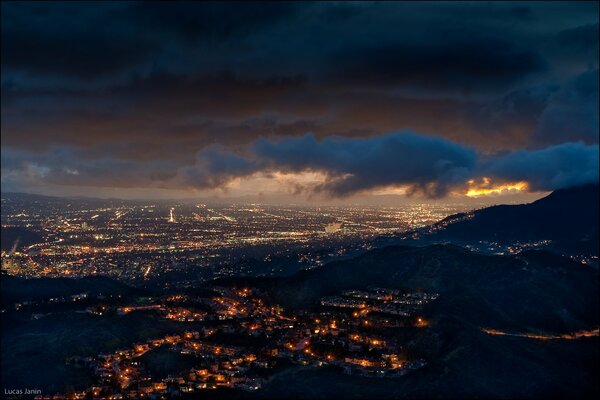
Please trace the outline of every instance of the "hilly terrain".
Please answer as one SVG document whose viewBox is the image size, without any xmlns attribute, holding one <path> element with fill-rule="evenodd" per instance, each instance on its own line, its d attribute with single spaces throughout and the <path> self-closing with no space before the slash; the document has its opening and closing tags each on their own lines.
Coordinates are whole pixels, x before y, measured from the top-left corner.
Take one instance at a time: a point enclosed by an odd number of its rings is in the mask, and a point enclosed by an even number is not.
<svg viewBox="0 0 600 400">
<path fill-rule="evenodd" d="M 536 329 L 546 329 L 560 331 L 578 330 L 598 325 L 599 299 L 599 270 L 549 252 L 531 251 L 515 256 L 497 256 L 483 255 L 452 245 L 434 245 L 426 247 L 390 247 L 374 250 L 354 259 L 334 262 L 310 271 L 304 271 L 273 285 L 271 291 L 278 302 L 293 307 L 311 307 L 322 297 L 335 294 L 347 289 L 364 289 L 370 286 L 386 287 L 405 290 L 420 290 L 439 293 L 444 313 L 452 313 L 474 324 L 494 324 L 499 328 Z"/>
<path fill-rule="evenodd" d="M 551 241 L 548 248 L 564 253 L 577 254 L 598 255 L 599 197 L 599 188 L 597 183 L 578 187 L 556 190 L 547 196 L 532 203 L 519 205 L 500 205 L 486 208 L 467 213 L 461 213 L 450 216 L 433 225 L 400 235 L 410 243 L 415 237 L 421 243 L 450 242 L 456 244 L 474 244 L 484 241 L 508 244 L 518 242 Z"/>
<path fill-rule="evenodd" d="M 440 297 L 423 311 L 423 315 L 431 324 L 406 344 L 407 353 L 428 359 L 428 368 L 398 380 L 373 380 L 308 370 L 293 370 L 276 377 L 258 396 L 273 398 L 284 389 L 294 398 L 321 398 L 329 396 L 344 398 L 592 398 L 600 394 L 600 386 L 596 377 L 600 370 L 600 342 L 597 334 L 600 306 L 600 278 L 598 269 L 548 251 L 527 251 L 513 256 L 485 255 L 452 245 L 433 245 L 424 247 L 392 246 L 373 250 L 353 259 L 332 262 L 321 267 L 285 278 L 235 279 L 220 283 L 258 286 L 264 288 L 276 302 L 293 309 L 317 308 L 321 297 L 339 294 L 342 290 L 381 287 L 410 291 L 419 290 L 438 293 Z M 573 338 L 573 332 L 597 331 L 590 337 Z"/>
<path fill-rule="evenodd" d="M 142 290 L 131 287 L 107 277 L 97 276 L 77 279 L 65 278 L 47 278 L 27 279 L 3 274 L 0 282 L 1 294 L 1 301 L 3 305 L 25 300 L 34 301 L 51 297 L 70 296 L 82 293 L 86 293 L 90 295 L 114 295 L 118 294 L 125 295 L 145 293 Z"/>
<path fill-rule="evenodd" d="M 292 308 L 316 307 L 321 297 L 335 294 L 346 289 L 364 289 L 370 286 L 436 292 L 441 296 L 423 313 L 431 325 L 407 344 L 407 352 L 426 358 L 431 363 L 426 370 L 396 381 L 384 380 L 376 382 L 353 378 L 329 376 L 302 371 L 277 379 L 260 394 L 268 397 L 285 387 L 296 397 L 324 397 L 329 395 L 347 398 L 366 396 L 370 398 L 565 398 L 594 398 L 600 391 L 596 376 L 600 369 L 598 336 L 572 339 L 568 336 L 574 332 L 596 330 L 599 325 L 599 274 L 597 269 L 545 251 L 529 251 L 516 256 L 494 256 L 478 254 L 453 245 L 435 245 L 426 247 L 390 247 L 374 250 L 352 260 L 338 261 L 276 281 L 259 281 L 272 295 L 275 300 Z M 486 330 L 499 331 L 517 336 L 488 334 Z M 329 383 L 336 380 L 337 393 L 332 392 Z M 566 339 L 543 339 L 563 335 Z"/>
</svg>

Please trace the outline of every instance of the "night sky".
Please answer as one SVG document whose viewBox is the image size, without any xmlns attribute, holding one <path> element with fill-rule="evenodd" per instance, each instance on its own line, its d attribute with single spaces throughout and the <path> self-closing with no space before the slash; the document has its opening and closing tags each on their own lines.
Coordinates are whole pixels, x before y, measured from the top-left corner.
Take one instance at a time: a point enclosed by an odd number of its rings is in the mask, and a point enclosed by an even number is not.
<svg viewBox="0 0 600 400">
<path fill-rule="evenodd" d="M 466 3 L 198 3 L 46 3 L 1 2 L 1 99 L 2 191 L 110 197 L 211 197 L 273 201 L 306 201 L 315 203 L 380 197 L 426 201 L 457 199 L 488 193 L 494 203 L 506 198 L 598 181 L 599 97 L 598 2 Z"/>
</svg>

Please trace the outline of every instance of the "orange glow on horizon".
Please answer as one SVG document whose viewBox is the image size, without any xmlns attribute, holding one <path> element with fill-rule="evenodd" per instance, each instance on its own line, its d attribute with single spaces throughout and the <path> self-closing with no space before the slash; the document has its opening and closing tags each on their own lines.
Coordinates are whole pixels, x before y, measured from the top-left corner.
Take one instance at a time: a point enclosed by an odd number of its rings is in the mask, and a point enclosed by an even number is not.
<svg viewBox="0 0 600 400">
<path fill-rule="evenodd" d="M 472 179 L 468 181 L 469 188 L 465 194 L 468 197 L 477 197 L 489 195 L 497 195 L 512 191 L 521 192 L 528 190 L 529 186 L 527 182 L 523 181 L 514 182 L 510 182 L 494 185 L 489 178 L 483 177 L 481 182 L 479 183 Z"/>
</svg>

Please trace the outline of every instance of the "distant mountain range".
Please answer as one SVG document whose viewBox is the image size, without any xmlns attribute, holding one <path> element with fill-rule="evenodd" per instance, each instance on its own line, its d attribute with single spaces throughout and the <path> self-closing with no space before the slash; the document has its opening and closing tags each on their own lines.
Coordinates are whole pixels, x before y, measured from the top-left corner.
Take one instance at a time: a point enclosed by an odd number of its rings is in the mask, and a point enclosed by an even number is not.
<svg viewBox="0 0 600 400">
<path fill-rule="evenodd" d="M 583 186 L 566 189 L 557 190 L 545 197 L 529 204 L 517 205 L 498 205 L 470 212 L 452 215 L 430 226 L 401 234 L 407 241 L 418 240 L 423 244 L 445 242 L 463 245 L 477 243 L 481 241 L 495 242 L 509 244 L 517 241 L 526 242 L 547 240 L 551 241 L 548 248 L 567 253 L 598 255 L 599 199 L 599 187 L 597 183 Z"/>
</svg>

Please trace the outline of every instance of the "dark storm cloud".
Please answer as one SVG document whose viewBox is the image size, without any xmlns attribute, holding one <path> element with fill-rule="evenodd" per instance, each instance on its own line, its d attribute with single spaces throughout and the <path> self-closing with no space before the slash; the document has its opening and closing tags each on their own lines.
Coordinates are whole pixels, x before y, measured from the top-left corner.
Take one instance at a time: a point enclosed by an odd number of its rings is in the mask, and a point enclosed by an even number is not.
<svg viewBox="0 0 600 400">
<path fill-rule="evenodd" d="M 364 49 L 349 49 L 344 53 L 335 56 L 330 63 L 334 69 L 331 73 L 341 79 L 355 83 L 401 84 L 405 86 L 431 90 L 456 89 L 467 92 L 505 87 L 529 75 L 546 69 L 546 62 L 537 52 L 529 49 L 520 49 L 513 43 L 493 38 L 475 37 L 450 38 L 446 36 L 431 43 L 401 43 Z"/>
<path fill-rule="evenodd" d="M 85 6 L 74 2 L 52 4 L 32 2 L 3 2 L 1 33 L 3 38 L 1 51 L 3 72 L 23 72 L 31 75 L 56 76 L 93 77 L 113 74 L 142 61 L 148 60 L 157 49 L 156 45 L 134 29 L 114 20 L 115 4 L 101 5 L 91 3 Z"/>
<path fill-rule="evenodd" d="M 547 107 L 552 95 L 561 88 L 556 85 L 549 84 L 515 89 L 502 97 L 482 102 L 472 102 L 464 106 L 465 118 L 471 121 L 475 130 L 485 132 L 489 135 L 496 134 L 507 141 L 503 143 L 495 142 L 492 148 L 507 147 L 510 142 L 514 143 L 515 147 L 531 146 L 531 132 L 536 131 L 542 114 Z"/>
<path fill-rule="evenodd" d="M 599 24 L 597 23 L 579 26 L 559 32 L 557 36 L 557 41 L 565 53 L 581 57 L 588 57 L 589 63 L 593 66 L 598 66 L 599 45 L 598 38 L 600 33 L 599 28 Z"/>
<path fill-rule="evenodd" d="M 454 143 L 442 138 L 404 132 L 387 134 L 365 139 L 354 139 L 339 137 L 328 137 L 319 141 L 313 135 L 309 135 L 272 141 L 260 139 L 250 145 L 243 154 L 238 154 L 214 148 L 204 150 L 199 153 L 196 165 L 180 169 L 178 183 L 195 187 L 209 187 L 220 186 L 236 177 L 247 176 L 257 172 L 281 171 L 290 172 L 317 171 L 327 174 L 326 182 L 308 189 L 314 192 L 324 192 L 336 197 L 351 195 L 362 191 L 394 185 L 410 185 L 412 192 L 421 192 L 430 197 L 444 196 L 451 189 L 463 186 L 468 179 L 486 176 L 501 182 L 526 180 L 533 190 L 549 190 L 598 181 L 598 146 L 579 143 L 568 143 L 533 151 L 522 150 L 492 157 L 481 157 L 474 149 Z"/>
<path fill-rule="evenodd" d="M 35 165 L 49 165 L 52 172 L 41 178 L 77 184 L 83 181 L 126 184 L 168 185 L 169 178 L 187 171 L 189 180 L 206 181 L 213 186 L 256 169 L 294 168 L 270 153 L 258 153 L 258 144 L 297 140 L 306 146 L 306 132 L 314 132 L 314 145 L 323 151 L 335 148 L 332 135 L 375 144 L 390 139 L 380 133 L 402 131 L 431 132 L 475 153 L 489 155 L 501 150 L 512 152 L 523 148 L 533 151 L 569 142 L 598 143 L 598 2 L 511 3 L 507 2 L 387 2 L 309 3 L 275 2 L 260 3 L 202 2 L 114 2 L 88 3 L 2 2 L 2 151 L 17 153 L 33 174 L 41 172 Z M 369 186 L 367 181 L 378 175 L 378 185 L 390 181 L 409 182 L 397 170 L 366 169 L 364 177 L 340 179 L 344 172 L 314 162 L 307 168 L 321 168 L 335 178 L 319 190 L 340 195 Z M 79 175 L 58 173 L 55 149 L 67 149 Z M 208 146 L 215 153 L 204 162 L 215 169 L 212 178 L 196 168 L 186 170 Z M 453 179 L 435 177 L 430 193 L 443 192 Z M 422 171 L 412 183 L 425 187 L 430 177 Z"/>
<path fill-rule="evenodd" d="M 289 78 L 258 81 L 240 80 L 228 74 L 200 79 L 190 79 L 166 74 L 137 80 L 125 85 L 97 92 L 65 92 L 57 100 L 53 92 L 48 90 L 31 93 L 18 90 L 5 91 L 3 99 L 2 146 L 45 152 L 52 148 L 66 144 L 77 149 L 91 161 L 107 154 L 130 161 L 150 162 L 162 160 L 180 164 L 193 162 L 196 153 L 199 149 L 212 144 L 240 146 L 260 136 L 303 134 L 316 128 L 319 122 L 315 112 L 316 103 L 294 105 L 294 99 L 286 100 L 286 93 L 302 86 L 302 80 Z M 20 135 L 5 135 L 4 131 L 18 130 Z M 233 99 L 242 103 L 232 110 Z M 32 118 L 32 109 L 36 109 L 36 118 Z M 202 113 L 194 112 L 200 108 Z"/>
<path fill-rule="evenodd" d="M 482 169 L 485 173 L 495 177 L 511 181 L 526 180 L 533 190 L 551 190 L 580 185 L 592 182 L 598 183 L 599 167 L 599 150 L 597 145 L 586 146 L 582 143 L 566 143 L 534 151 L 518 151 L 501 157 L 495 158 L 485 163 Z"/>
<path fill-rule="evenodd" d="M 5 186 L 11 190 L 20 186 L 25 187 L 49 184 L 106 187 L 168 187 L 167 182 L 175 176 L 177 165 L 170 161 L 137 162 L 113 157 L 107 152 L 103 157 L 90 160 L 74 149 L 61 147 L 54 147 L 42 155 L 21 150 L 9 149 L 2 149 L 1 162 L 3 191 Z"/>
<path fill-rule="evenodd" d="M 395 184 L 409 184 L 427 190 L 430 195 L 444 194 L 449 186 L 462 181 L 477 159 L 473 149 L 463 147 L 444 139 L 408 133 L 400 133 L 373 137 L 368 139 L 352 139 L 337 137 L 330 137 L 319 141 L 312 135 L 273 142 L 262 139 L 252 145 L 252 151 L 258 159 L 271 164 L 272 169 L 281 169 L 296 172 L 307 170 L 325 171 L 330 177 L 329 181 L 315 189 L 339 196 L 347 195 L 363 190 Z"/>
<path fill-rule="evenodd" d="M 598 181 L 598 145 L 586 145 L 582 143 L 567 143 L 538 150 L 522 150 L 489 156 L 481 154 L 474 149 L 440 137 L 420 135 L 412 132 L 399 132 L 363 138 L 327 137 L 319 140 L 313 134 L 275 139 L 259 138 L 235 152 L 223 146 L 210 146 L 199 151 L 193 164 L 180 161 L 135 161 L 116 158 L 107 151 L 104 157 L 91 160 L 82 153 L 70 148 L 54 148 L 43 156 L 21 150 L 2 149 L 2 185 L 14 186 L 19 182 L 24 185 L 46 184 L 105 187 L 119 187 L 189 189 L 206 189 L 223 188 L 234 179 L 247 177 L 257 173 L 270 174 L 274 172 L 299 173 L 309 171 L 322 173 L 324 182 L 296 188 L 308 194 L 320 193 L 333 197 L 344 197 L 370 190 L 397 185 L 409 186 L 409 193 L 419 192 L 429 197 L 440 197 L 452 190 L 464 188 L 469 179 L 488 177 L 495 182 L 528 181 L 532 190 L 549 190 Z"/>
<path fill-rule="evenodd" d="M 118 14 L 147 29 L 158 29 L 169 33 L 191 42 L 200 41 L 223 40 L 240 35 L 245 35 L 285 20 L 301 10 L 298 4 L 290 2 L 279 2 L 265 1 L 257 2 L 243 1 L 221 2 L 170 2 L 166 4 L 160 1 L 132 3 L 125 8 Z"/>
<path fill-rule="evenodd" d="M 77 78 L 77 85 L 85 85 L 107 76 L 117 77 L 147 75 L 163 65 L 178 70 L 170 58 L 174 53 L 183 54 L 181 62 L 192 60 L 195 65 L 205 57 L 213 58 L 215 49 L 204 46 L 217 46 L 224 42 L 246 36 L 294 15 L 299 8 L 297 4 L 285 2 L 202 2 L 198 3 L 188 2 L 107 2 L 86 3 L 76 2 L 2 2 L 2 69 L 10 75 L 15 72 L 24 72 L 31 76 L 53 77 L 58 84 L 61 79 Z"/>
<path fill-rule="evenodd" d="M 599 73 L 597 69 L 580 74 L 567 82 L 557 91 L 548 98 L 543 111 L 534 137 L 538 143 L 559 143 L 565 140 L 581 140 L 587 143 L 597 143 L 599 132 Z"/>
</svg>

